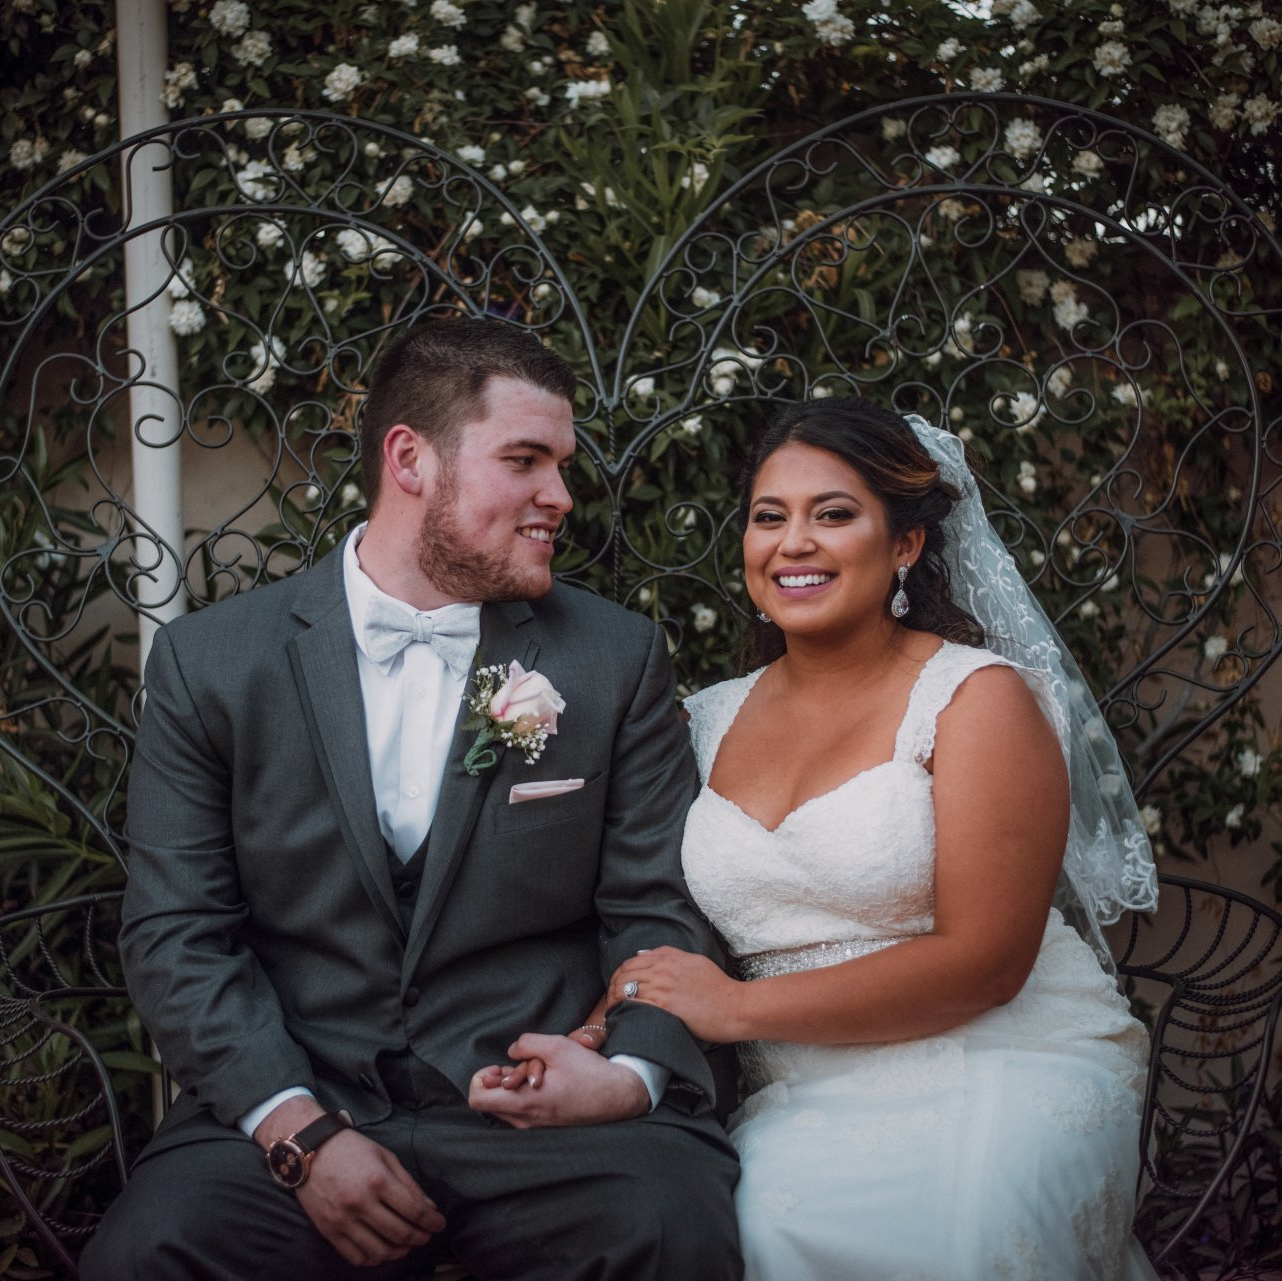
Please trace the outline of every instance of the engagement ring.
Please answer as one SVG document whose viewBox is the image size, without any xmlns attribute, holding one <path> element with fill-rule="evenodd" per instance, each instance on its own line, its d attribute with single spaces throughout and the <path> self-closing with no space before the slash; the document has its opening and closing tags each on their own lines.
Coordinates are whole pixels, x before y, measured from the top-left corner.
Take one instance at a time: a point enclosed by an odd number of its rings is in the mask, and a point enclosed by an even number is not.
<svg viewBox="0 0 1282 1281">
<path fill-rule="evenodd" d="M 637 981 L 631 980 L 625 983 L 622 989 L 624 997 L 628 999 L 632 999 L 636 997 L 639 989 L 639 985 Z"/>
</svg>

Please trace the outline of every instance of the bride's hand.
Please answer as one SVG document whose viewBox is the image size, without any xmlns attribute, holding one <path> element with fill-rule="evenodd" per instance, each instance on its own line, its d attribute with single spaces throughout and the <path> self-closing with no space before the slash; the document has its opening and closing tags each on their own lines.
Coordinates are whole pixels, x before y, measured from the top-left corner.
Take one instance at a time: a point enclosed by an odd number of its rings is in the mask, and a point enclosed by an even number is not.
<svg viewBox="0 0 1282 1281">
<path fill-rule="evenodd" d="M 662 1008 L 681 1019 L 693 1035 L 702 1040 L 719 1043 L 743 1039 L 739 1027 L 738 1009 L 745 984 L 730 978 L 711 960 L 703 956 L 666 946 L 641 952 L 621 965 L 612 976 L 608 996 L 609 1005 L 629 1000 Z M 636 983 L 635 990 L 626 986 Z"/>
</svg>

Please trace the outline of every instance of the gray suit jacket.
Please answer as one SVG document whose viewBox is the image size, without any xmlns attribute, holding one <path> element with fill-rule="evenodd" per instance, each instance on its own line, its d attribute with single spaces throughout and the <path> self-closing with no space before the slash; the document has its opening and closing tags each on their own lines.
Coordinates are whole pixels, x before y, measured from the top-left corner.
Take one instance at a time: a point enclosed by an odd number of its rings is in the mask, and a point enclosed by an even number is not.
<svg viewBox="0 0 1282 1281">
<path fill-rule="evenodd" d="M 477 1067 L 505 1059 L 506 1046 L 523 1029 L 564 1033 L 584 1019 L 614 967 L 639 949 L 666 944 L 715 955 L 711 933 L 687 898 L 679 867 L 680 836 L 697 781 L 686 731 L 678 718 L 664 637 L 651 621 L 560 584 L 541 601 L 483 607 L 480 654 L 486 663 L 517 661 L 546 675 L 567 701 L 557 734 L 533 768 L 514 750 L 475 779 L 461 769 L 472 734 L 457 732 L 445 773 L 419 897 L 408 936 L 401 926 L 375 810 L 356 657 L 339 552 L 306 572 L 175 621 L 158 634 L 146 672 L 147 698 L 130 779 L 127 831 L 132 855 L 120 942 L 131 996 L 184 1093 L 170 1120 L 205 1110 L 213 1133 L 285 1086 L 310 1085 L 327 1108 L 347 1107 L 359 1123 L 386 1117 L 391 1105 L 374 1064 L 379 1052 L 412 1049 L 465 1092 Z M 657 1009 L 626 1005 L 612 1014 L 609 1049 L 661 1063 L 692 1088 L 668 1097 L 701 1111 L 713 1091 L 705 1060 L 681 1022 Z M 566 777 L 587 779 L 581 791 L 515 806 L 506 803 L 513 782 Z"/>
</svg>

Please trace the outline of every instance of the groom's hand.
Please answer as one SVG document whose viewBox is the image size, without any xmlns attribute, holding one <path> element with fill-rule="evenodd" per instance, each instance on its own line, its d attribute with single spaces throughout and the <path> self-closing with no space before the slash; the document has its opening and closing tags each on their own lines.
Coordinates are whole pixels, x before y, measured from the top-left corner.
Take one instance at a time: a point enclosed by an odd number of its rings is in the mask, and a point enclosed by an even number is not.
<svg viewBox="0 0 1282 1281">
<path fill-rule="evenodd" d="M 620 1064 L 612 1064 L 595 1051 L 567 1037 L 525 1033 L 508 1050 L 510 1057 L 518 1063 L 537 1058 L 547 1066 L 539 1088 L 503 1089 L 500 1068 L 484 1068 L 473 1076 L 469 1092 L 469 1105 L 478 1112 L 489 1113 L 518 1128 L 599 1124 L 647 1114 L 652 1106 L 647 1089 L 637 1073 Z"/>
<path fill-rule="evenodd" d="M 325 1142 L 313 1156 L 307 1180 L 296 1192 L 297 1200 L 322 1236 L 352 1265 L 369 1266 L 406 1257 L 412 1247 L 424 1245 L 446 1225 L 442 1215 L 392 1153 L 354 1129 L 344 1129 Z M 265 1148 L 279 1135 L 293 1134 L 323 1113 L 315 1099 L 296 1097 L 280 1105 L 256 1128 L 253 1139 Z"/>
</svg>

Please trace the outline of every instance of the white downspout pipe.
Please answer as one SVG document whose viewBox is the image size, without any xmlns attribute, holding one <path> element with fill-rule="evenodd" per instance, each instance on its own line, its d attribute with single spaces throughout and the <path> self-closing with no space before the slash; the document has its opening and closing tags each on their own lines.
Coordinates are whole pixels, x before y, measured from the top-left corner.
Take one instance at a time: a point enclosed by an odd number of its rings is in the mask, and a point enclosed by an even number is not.
<svg viewBox="0 0 1282 1281">
<path fill-rule="evenodd" d="M 165 287 L 173 271 L 163 251 L 164 233 L 158 230 L 125 241 L 125 281 L 128 345 L 146 361 L 140 382 L 130 389 L 131 453 L 134 507 L 141 539 L 134 544 L 138 560 L 150 559 L 147 530 L 155 536 L 155 564 L 146 566 L 152 578 L 134 580 L 139 600 L 155 618 L 139 615 L 139 671 L 143 670 L 158 626 L 185 612 L 187 598 L 181 585 L 184 544 L 181 466 L 182 421 L 176 339 L 168 324 L 171 302 Z M 162 99 L 168 57 L 166 0 L 116 0 L 117 50 L 121 139 L 125 139 L 168 122 L 169 112 Z M 122 156 L 126 228 L 168 218 L 173 212 L 171 153 L 162 143 L 150 143 L 126 150 Z"/>
<path fill-rule="evenodd" d="M 186 596 L 181 584 L 184 531 L 182 508 L 181 437 L 182 422 L 176 338 L 168 323 L 171 303 L 165 287 L 172 271 L 163 250 L 164 232 L 154 231 L 125 241 L 125 282 L 128 346 L 145 361 L 140 381 L 130 388 L 131 454 L 134 508 L 140 539 L 134 544 L 139 561 L 148 558 L 148 529 L 156 541 L 150 579 L 134 579 L 138 599 L 152 616 L 139 612 L 139 672 L 143 672 L 158 627 L 185 612 Z M 166 0 L 116 0 L 120 127 L 122 140 L 168 122 L 168 111 L 161 97 L 168 57 Z M 174 210 L 169 148 L 150 142 L 122 152 L 126 229 L 168 218 Z M 164 1111 L 160 1076 L 155 1077 L 152 1092 L 153 1122 L 158 1123 Z"/>
</svg>

